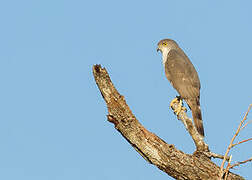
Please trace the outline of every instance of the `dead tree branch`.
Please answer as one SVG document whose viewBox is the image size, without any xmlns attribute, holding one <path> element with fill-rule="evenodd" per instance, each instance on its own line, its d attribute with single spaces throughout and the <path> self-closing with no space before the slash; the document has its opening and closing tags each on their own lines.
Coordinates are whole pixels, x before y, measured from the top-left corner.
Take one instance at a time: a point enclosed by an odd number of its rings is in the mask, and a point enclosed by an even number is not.
<svg viewBox="0 0 252 180">
<path fill-rule="evenodd" d="M 108 116 L 107 114 L 108 121 L 115 125 L 115 129 L 119 131 L 124 138 L 135 148 L 138 153 L 142 156 L 149 162 L 157 167 L 166 173 L 173 178 L 182 180 L 189 179 L 193 180 L 198 179 L 204 180 L 209 179 L 218 179 L 220 168 L 215 164 L 203 153 L 198 152 L 193 155 L 187 154 L 175 148 L 175 146 L 171 144 L 168 144 L 160 138 L 154 134 L 145 129 L 139 122 L 134 115 L 126 103 L 124 98 L 115 88 L 105 68 L 103 68 L 99 65 L 95 65 L 93 68 L 93 74 L 98 87 L 107 105 L 108 111 Z M 240 176 L 229 172 L 228 178 L 229 180 L 234 179 L 238 180 L 243 178 Z"/>
<path fill-rule="evenodd" d="M 232 147 L 236 146 L 237 145 L 248 141 L 252 139 L 251 138 L 244 140 L 235 144 L 234 145 L 234 141 L 242 129 L 243 129 L 250 123 L 248 122 L 244 125 L 243 125 L 246 120 L 250 110 L 251 110 L 252 106 L 252 104 L 251 104 L 248 109 L 242 120 L 241 120 L 239 125 L 234 135 L 231 140 L 229 145 L 225 153 L 224 158 L 221 165 L 220 170 L 220 176 L 219 174 L 220 179 L 222 178 L 224 173 L 225 173 L 225 180 L 226 178 L 226 177 L 230 168 L 233 166 L 231 164 L 230 166 L 230 161 L 229 161 L 225 171 L 224 172 L 224 168 L 225 162 Z"/>
<path fill-rule="evenodd" d="M 252 161 L 252 157 L 248 159 L 243 161 L 238 162 L 230 166 L 230 169 L 236 167 L 234 166 L 238 166 L 245 163 L 250 162 Z"/>
<path fill-rule="evenodd" d="M 188 131 L 194 142 L 197 150 L 196 151 L 195 153 L 204 152 L 208 153 L 209 152 L 208 145 L 204 142 L 204 138 L 200 135 L 193 124 L 192 119 L 191 119 L 187 116 L 185 108 L 183 107 L 179 114 L 177 116 L 178 119 L 182 121 L 187 131 Z M 179 100 L 177 99 L 176 103 L 173 103 L 172 108 L 174 110 L 176 110 L 178 108 Z"/>
</svg>

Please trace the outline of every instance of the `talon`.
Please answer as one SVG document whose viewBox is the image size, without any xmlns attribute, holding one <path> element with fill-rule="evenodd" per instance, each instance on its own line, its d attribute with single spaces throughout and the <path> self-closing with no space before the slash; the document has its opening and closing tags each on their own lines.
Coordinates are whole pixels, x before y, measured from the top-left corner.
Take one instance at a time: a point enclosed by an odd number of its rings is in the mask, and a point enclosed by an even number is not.
<svg viewBox="0 0 252 180">
<path fill-rule="evenodd" d="M 178 117 L 179 114 L 182 110 L 187 111 L 187 109 L 186 108 L 182 106 L 182 99 L 181 99 L 177 97 L 176 98 L 172 100 L 170 104 L 170 108 L 174 109 L 172 107 L 174 103 L 179 103 L 178 106 L 174 111 L 174 112 Z"/>
<path fill-rule="evenodd" d="M 182 100 L 180 98 L 178 108 L 173 111 L 176 113 L 177 117 L 178 116 L 182 109 Z"/>
<path fill-rule="evenodd" d="M 180 102 L 179 101 L 179 99 L 177 97 L 173 99 L 170 104 L 170 108 L 173 109 L 172 107 L 174 103 Z"/>
<path fill-rule="evenodd" d="M 187 112 L 187 108 L 186 107 L 182 107 L 181 111 L 182 110 L 184 111 Z"/>
</svg>

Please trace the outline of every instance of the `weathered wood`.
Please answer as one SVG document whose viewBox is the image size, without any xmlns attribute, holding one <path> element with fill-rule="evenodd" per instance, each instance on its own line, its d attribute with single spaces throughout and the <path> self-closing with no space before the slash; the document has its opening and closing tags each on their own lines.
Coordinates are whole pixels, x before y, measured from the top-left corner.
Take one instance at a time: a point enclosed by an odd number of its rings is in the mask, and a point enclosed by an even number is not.
<svg viewBox="0 0 252 180">
<path fill-rule="evenodd" d="M 145 129 L 139 122 L 134 115 L 128 106 L 124 98 L 115 88 L 105 68 L 103 68 L 99 65 L 93 65 L 93 74 L 98 87 L 107 105 L 108 111 L 107 117 L 109 122 L 113 123 L 115 127 L 122 135 L 136 150 L 142 157 L 152 164 L 156 166 L 161 170 L 165 172 L 170 176 L 176 179 L 192 179 L 190 180 L 201 179 L 205 180 L 212 179 L 218 179 L 220 168 L 209 159 L 203 152 L 197 151 L 193 155 L 187 154 L 175 148 L 175 146 L 167 143 L 160 138 L 154 134 Z M 232 174 L 234 173 L 229 173 L 228 178 L 230 180 L 239 180 L 243 178 L 238 175 Z"/>
</svg>

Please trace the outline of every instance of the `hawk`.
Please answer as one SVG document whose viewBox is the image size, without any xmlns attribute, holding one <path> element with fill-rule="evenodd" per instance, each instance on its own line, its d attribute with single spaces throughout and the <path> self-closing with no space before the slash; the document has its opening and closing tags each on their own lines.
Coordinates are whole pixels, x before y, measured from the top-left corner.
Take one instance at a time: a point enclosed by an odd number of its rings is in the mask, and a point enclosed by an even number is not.
<svg viewBox="0 0 252 180">
<path fill-rule="evenodd" d="M 172 85 L 180 95 L 180 109 L 176 112 L 177 116 L 181 110 L 182 104 L 182 100 L 184 99 L 188 105 L 191 110 L 195 126 L 200 135 L 204 136 L 204 131 L 201 111 L 200 106 L 200 81 L 197 73 L 193 65 L 189 59 L 183 51 L 175 41 L 170 39 L 162 39 L 158 44 L 157 51 L 161 51 L 162 55 L 163 64 L 165 69 L 165 75 Z M 171 104 L 175 101 L 173 100 Z"/>
</svg>

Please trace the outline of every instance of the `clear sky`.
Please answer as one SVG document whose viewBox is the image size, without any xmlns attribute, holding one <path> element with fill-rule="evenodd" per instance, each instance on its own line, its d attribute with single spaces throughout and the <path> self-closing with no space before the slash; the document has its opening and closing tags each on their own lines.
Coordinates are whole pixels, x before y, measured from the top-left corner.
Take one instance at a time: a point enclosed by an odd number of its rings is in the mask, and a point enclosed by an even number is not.
<svg viewBox="0 0 252 180">
<path fill-rule="evenodd" d="M 169 108 L 169 103 L 177 94 L 165 78 L 160 53 L 156 53 L 156 45 L 160 39 L 169 38 L 175 39 L 190 58 L 199 73 L 202 87 L 201 92 L 201 102 L 206 138 L 211 150 L 216 153 L 224 154 L 234 132 L 252 100 L 251 68 L 252 64 L 252 35 L 251 10 L 252 4 L 250 0 L 238 1 L 233 0 L 219 1 L 172 1 L 168 0 L 144 1 L 117 1 L 49 0 L 11 0 L 0 2 L 0 105 L 0 179 L 7 180 L 117 180 L 142 179 L 151 180 L 155 179 L 162 180 L 172 179 L 154 166 L 147 163 L 122 137 L 106 119 L 107 109 L 93 78 L 92 73 L 92 65 L 97 63 L 105 66 L 119 92 L 124 95 L 133 112 L 142 124 L 148 129 L 186 153 L 192 153 L 195 148 L 190 137 Z M 234 161 L 243 160 L 251 157 L 252 142 L 248 142 L 234 149 L 231 153 Z M 251 162 L 232 171 L 252 180 Z M 240 139 L 252 137 L 252 124 L 242 132 Z M 221 160 L 215 160 L 219 165 Z"/>
</svg>

